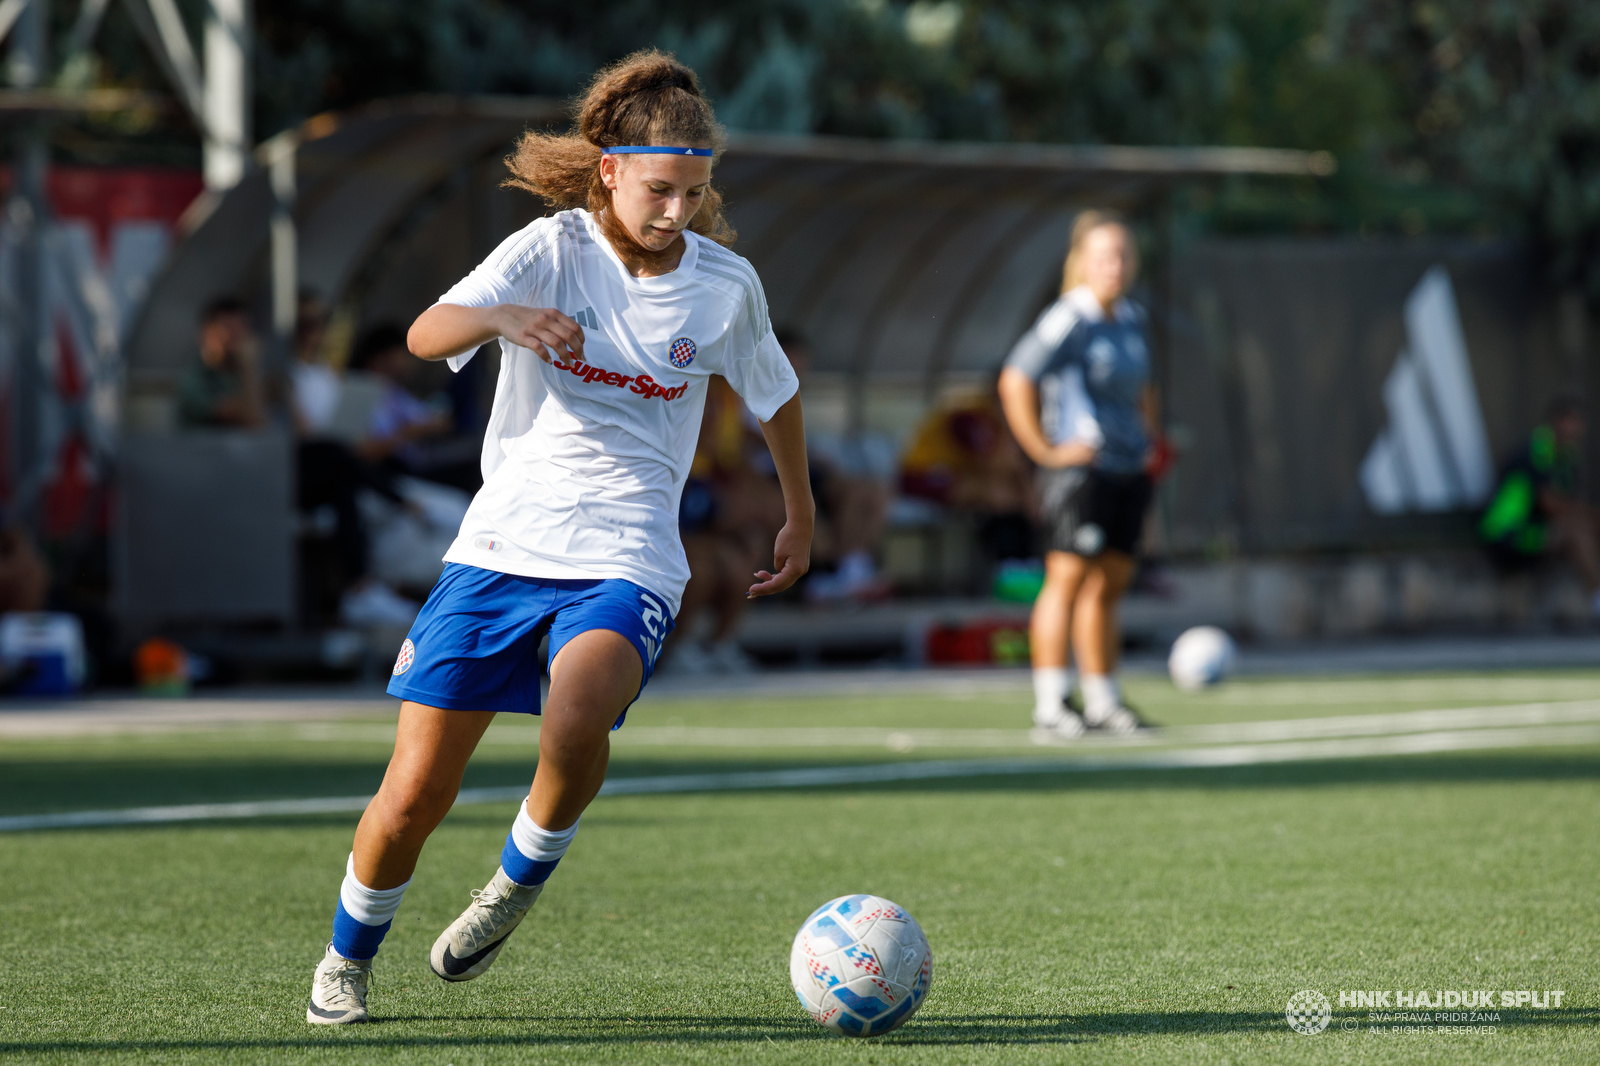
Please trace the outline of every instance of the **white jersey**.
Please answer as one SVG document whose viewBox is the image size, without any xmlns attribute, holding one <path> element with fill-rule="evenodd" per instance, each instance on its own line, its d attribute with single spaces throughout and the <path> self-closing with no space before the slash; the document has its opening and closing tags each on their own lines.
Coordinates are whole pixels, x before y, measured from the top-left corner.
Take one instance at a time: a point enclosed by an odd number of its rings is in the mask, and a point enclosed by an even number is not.
<svg viewBox="0 0 1600 1066">
<path fill-rule="evenodd" d="M 676 614 L 689 573 L 678 529 L 678 506 L 696 447 L 709 375 L 721 373 L 762 422 L 798 392 L 798 380 L 773 335 L 761 282 L 746 260 L 689 231 L 679 268 L 658 278 L 632 277 L 587 210 L 576 209 L 539 219 L 506 240 L 438 302 L 478 307 L 508 303 L 557 309 L 584 326 L 584 359 L 546 363 L 530 350 L 501 339 L 502 361 L 482 458 L 483 483 L 444 561 L 537 578 L 624 578 L 663 596 Z M 472 353 L 461 353 L 448 361 L 458 371 Z"/>
</svg>

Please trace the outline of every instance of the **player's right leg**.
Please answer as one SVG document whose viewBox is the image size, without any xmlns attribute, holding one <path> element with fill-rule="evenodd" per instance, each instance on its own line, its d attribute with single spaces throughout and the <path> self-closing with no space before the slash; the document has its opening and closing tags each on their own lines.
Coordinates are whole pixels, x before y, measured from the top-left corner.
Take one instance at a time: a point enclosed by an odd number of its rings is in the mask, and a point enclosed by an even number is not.
<svg viewBox="0 0 1600 1066">
<path fill-rule="evenodd" d="M 1072 681 L 1068 658 L 1069 633 L 1074 605 L 1086 574 L 1086 562 L 1081 556 L 1063 551 L 1049 551 L 1046 556 L 1045 581 L 1035 602 L 1030 622 L 1030 649 L 1035 700 L 1033 719 L 1036 728 L 1053 736 L 1070 738 L 1084 732 L 1083 720 L 1066 704 Z"/>
<path fill-rule="evenodd" d="M 335 911 L 333 936 L 316 970 L 306 1020 L 313 1024 L 347 1024 L 368 1021 L 367 998 L 372 962 L 408 886 L 423 844 L 454 803 L 468 759 L 494 716 L 493 712 L 443 710 L 408 701 L 402 703 L 395 749 L 378 794 L 370 802 L 360 822 Z"/>
</svg>

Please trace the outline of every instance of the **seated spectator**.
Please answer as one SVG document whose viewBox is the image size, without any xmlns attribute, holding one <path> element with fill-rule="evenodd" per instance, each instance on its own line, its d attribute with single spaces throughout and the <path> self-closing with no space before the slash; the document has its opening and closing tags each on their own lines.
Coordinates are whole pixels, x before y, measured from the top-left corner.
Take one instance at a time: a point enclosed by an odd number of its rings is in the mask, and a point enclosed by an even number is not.
<svg viewBox="0 0 1600 1066">
<path fill-rule="evenodd" d="M 1032 481 L 1028 461 L 1013 438 L 992 389 L 964 396 L 932 412 L 917 429 L 901 460 L 900 490 L 906 496 L 930 501 L 955 512 L 977 516 L 979 546 L 991 561 L 1027 558 L 1034 554 Z"/>
<path fill-rule="evenodd" d="M 373 374 L 383 379 L 383 396 L 371 413 L 367 434 L 357 447 L 359 454 L 369 461 L 382 464 L 398 472 L 424 477 L 426 462 L 423 444 L 448 437 L 453 432 L 453 419 L 447 402 L 427 402 L 417 398 L 408 388 L 409 375 L 419 362 L 408 351 L 405 331 L 391 323 L 370 328 L 357 345 L 351 363 L 352 368 Z"/>
<path fill-rule="evenodd" d="M 696 453 L 680 504 L 680 528 L 691 576 L 685 590 L 671 641 L 671 668 L 692 673 L 749 671 L 754 665 L 734 640 L 755 571 L 771 567 L 771 543 L 785 520 L 781 490 L 761 472 L 760 457 L 768 454 L 758 427 L 752 431 L 745 405 L 721 376 L 711 377 Z M 712 631 L 703 639 L 694 631 L 701 614 L 712 612 Z"/>
<path fill-rule="evenodd" d="M 303 290 L 299 297 L 295 336 L 294 360 L 290 370 L 294 416 L 298 433 L 303 439 L 322 439 L 329 435 L 340 402 L 342 383 L 338 372 L 328 365 L 323 350 L 327 332 L 328 314 L 326 306 L 314 292 Z"/>
<path fill-rule="evenodd" d="M 0 614 L 12 612 L 36 612 L 44 609 L 48 599 L 51 580 L 50 569 L 26 530 L 0 518 Z"/>
<path fill-rule="evenodd" d="M 180 421 L 184 426 L 256 428 L 264 425 L 266 420 L 259 360 L 259 346 L 250 327 L 244 303 L 232 297 L 221 297 L 209 303 L 200 317 L 198 359 L 185 371 L 178 388 L 178 410 Z"/>
<path fill-rule="evenodd" d="M 328 436 L 342 393 L 342 381 L 321 355 L 327 320 L 325 305 L 312 294 L 302 292 L 295 334 L 295 358 L 291 373 L 296 430 L 300 438 L 297 445 L 297 506 L 307 517 L 330 511 L 333 518 L 333 545 L 337 555 L 337 574 L 323 579 L 324 591 L 337 595 L 340 620 L 351 625 L 410 625 L 421 606 L 395 592 L 370 574 L 371 536 L 357 498 L 360 490 L 369 489 L 400 507 L 409 506 L 396 490 L 391 474 L 360 457 L 344 443 Z"/>
<path fill-rule="evenodd" d="M 846 448 L 830 449 L 819 447 L 816 434 L 808 431 L 808 454 L 813 495 L 817 505 L 817 523 L 813 546 L 813 572 L 806 578 L 805 595 L 812 601 L 877 599 L 890 594 L 889 584 L 878 573 L 874 554 L 885 529 L 890 493 L 884 481 L 863 468 L 865 463 L 846 464 Z M 806 339 L 795 330 L 776 330 L 776 336 L 804 388 L 811 368 L 812 352 Z"/>
<path fill-rule="evenodd" d="M 1600 515 L 1580 498 L 1578 478 L 1580 451 L 1586 428 L 1582 407 L 1574 398 L 1560 398 L 1551 404 L 1543 421 L 1532 430 L 1528 441 L 1505 466 L 1496 489 L 1481 518 L 1478 531 L 1493 561 L 1504 571 L 1524 570 L 1549 557 L 1570 559 L 1580 574 L 1596 617 L 1600 619 Z"/>
</svg>

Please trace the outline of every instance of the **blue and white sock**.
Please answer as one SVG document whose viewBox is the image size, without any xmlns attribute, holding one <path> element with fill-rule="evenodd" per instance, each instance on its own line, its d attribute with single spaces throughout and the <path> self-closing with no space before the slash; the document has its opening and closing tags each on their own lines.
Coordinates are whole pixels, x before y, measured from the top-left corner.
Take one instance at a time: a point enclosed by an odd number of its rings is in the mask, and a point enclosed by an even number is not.
<svg viewBox="0 0 1600 1066">
<path fill-rule="evenodd" d="M 362 960 L 374 958 L 411 881 L 391 889 L 375 890 L 361 884 L 353 871 L 353 851 L 347 861 L 347 872 L 342 884 L 333 922 L 332 944 L 337 953 L 347 959 Z"/>
<path fill-rule="evenodd" d="M 548 879 L 575 836 L 579 822 L 564 830 L 552 831 L 541 828 L 531 818 L 524 803 L 519 808 L 519 813 L 508 835 L 501 857 L 501 867 L 513 882 L 526 887 L 540 885 Z"/>
</svg>

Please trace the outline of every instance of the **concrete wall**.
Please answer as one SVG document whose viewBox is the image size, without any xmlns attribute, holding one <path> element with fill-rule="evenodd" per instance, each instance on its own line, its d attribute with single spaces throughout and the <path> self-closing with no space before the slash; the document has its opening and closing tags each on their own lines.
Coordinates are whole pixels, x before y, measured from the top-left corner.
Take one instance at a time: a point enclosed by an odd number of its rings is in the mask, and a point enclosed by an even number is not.
<svg viewBox="0 0 1600 1066">
<path fill-rule="evenodd" d="M 1562 567 L 1509 577 L 1497 574 L 1477 552 L 1433 552 L 1318 559 L 1270 559 L 1176 566 L 1169 573 L 1175 596 L 1164 598 L 1146 594 L 1129 597 L 1124 610 L 1124 627 L 1133 636 L 1165 641 L 1190 625 L 1217 624 L 1246 639 L 1285 641 L 1318 638 L 1350 639 L 1403 633 L 1546 631 L 1590 625 L 1589 602 L 1575 576 Z"/>
<path fill-rule="evenodd" d="M 1590 394 L 1596 364 L 1581 303 L 1551 291 L 1543 263 L 1527 249 L 1501 242 L 1278 240 L 1202 241 L 1177 258 L 1172 281 L 1172 342 L 1163 375 L 1167 422 L 1184 455 L 1160 494 L 1159 548 L 1182 556 L 1436 548 L 1472 543 L 1471 514 L 1374 515 L 1357 480 L 1362 460 L 1387 421 L 1382 387 L 1407 339 L 1403 310 L 1407 296 L 1430 266 L 1442 265 L 1449 273 L 1494 463 L 1522 444 L 1549 400 L 1559 393 Z"/>
</svg>

